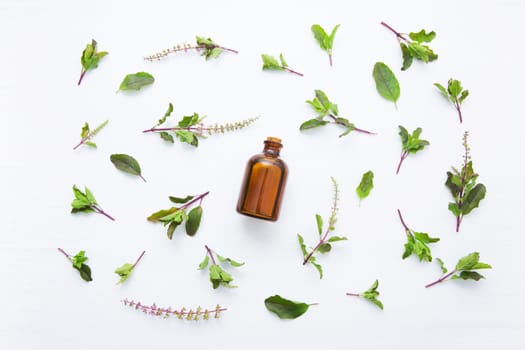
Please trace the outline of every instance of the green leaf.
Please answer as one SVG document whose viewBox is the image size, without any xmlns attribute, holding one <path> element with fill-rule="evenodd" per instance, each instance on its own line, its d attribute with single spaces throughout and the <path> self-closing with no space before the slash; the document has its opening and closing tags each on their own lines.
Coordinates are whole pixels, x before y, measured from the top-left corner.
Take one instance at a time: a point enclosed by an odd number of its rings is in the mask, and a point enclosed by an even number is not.
<svg viewBox="0 0 525 350">
<path fill-rule="evenodd" d="M 407 236 L 408 240 L 408 242 L 404 244 L 405 250 L 402 256 L 402 259 L 406 259 L 407 258 L 413 253 L 414 249 L 414 240 L 411 236 Z"/>
<path fill-rule="evenodd" d="M 164 115 L 161 119 L 159 119 L 157 126 L 162 125 L 171 114 L 173 111 L 173 104 L 170 102 L 167 110 Z"/>
<path fill-rule="evenodd" d="M 188 218 L 185 225 L 187 235 L 192 236 L 194 236 L 198 230 L 203 212 L 203 210 L 201 206 L 200 206 L 193 208 L 188 214 Z"/>
<path fill-rule="evenodd" d="M 185 197 L 179 197 L 169 196 L 169 200 L 174 203 L 178 204 L 182 204 L 186 203 L 192 199 L 194 198 L 194 196 L 188 195 Z"/>
<path fill-rule="evenodd" d="M 330 243 L 340 241 L 347 240 L 347 237 L 341 236 L 333 236 L 328 239 L 328 243 L 329 241 Z"/>
<path fill-rule="evenodd" d="M 324 91 L 317 89 L 315 92 L 316 98 L 319 102 L 324 108 L 326 110 L 330 110 L 332 106 L 332 104 L 330 100 L 328 98 Z"/>
<path fill-rule="evenodd" d="M 75 256 L 71 257 L 71 261 L 74 267 L 79 268 L 81 268 L 82 264 L 88 260 L 88 257 L 85 256 L 85 252 L 84 250 L 80 250 Z"/>
<path fill-rule="evenodd" d="M 469 91 L 467 90 L 463 90 L 461 94 L 461 95 L 458 100 L 460 104 L 468 97 L 469 93 Z"/>
<path fill-rule="evenodd" d="M 84 264 L 83 263 L 80 267 L 74 266 L 73 266 L 79 273 L 81 277 L 84 281 L 89 282 L 93 280 L 92 278 L 91 271 L 90 267 L 88 265 Z"/>
<path fill-rule="evenodd" d="M 212 264 L 209 268 L 209 273 L 210 280 L 214 289 L 218 288 L 220 285 L 231 288 L 233 288 L 236 286 L 230 285 L 231 280 L 232 281 L 233 281 L 233 277 L 225 271 L 218 265 L 214 264 Z"/>
<path fill-rule="evenodd" d="M 119 91 L 138 90 L 145 86 L 149 85 L 153 83 L 155 79 L 152 75 L 146 72 L 138 72 L 134 74 L 129 74 L 125 76 L 119 87 Z"/>
<path fill-rule="evenodd" d="M 448 91 L 451 97 L 457 98 L 460 94 L 463 88 L 462 89 L 461 82 L 458 80 L 454 79 L 450 79 L 448 82 Z"/>
<path fill-rule="evenodd" d="M 439 56 L 433 52 L 431 48 L 426 45 L 423 45 L 417 42 L 411 42 L 408 46 L 408 50 L 413 57 L 426 63 L 436 60 Z"/>
<path fill-rule="evenodd" d="M 373 173 L 370 169 L 369 171 L 363 174 L 362 178 L 360 183 L 356 189 L 357 194 L 360 199 L 361 200 L 367 197 L 374 186 L 373 181 L 374 175 Z"/>
<path fill-rule="evenodd" d="M 303 237 L 299 234 L 297 234 L 299 245 L 300 243 L 300 247 L 303 254 L 303 257 L 306 257 L 308 255 L 304 241 Z"/>
<path fill-rule="evenodd" d="M 417 33 L 413 32 L 409 33 L 409 37 L 413 40 L 421 43 L 422 42 L 430 42 L 435 38 L 436 34 L 434 31 L 432 31 L 428 33 L 423 29 Z"/>
<path fill-rule="evenodd" d="M 473 268 L 472 266 L 472 270 L 481 269 L 492 269 L 492 266 L 486 263 L 478 262 Z"/>
<path fill-rule="evenodd" d="M 348 127 L 343 133 L 339 135 L 339 137 L 343 137 L 347 135 L 351 132 L 355 130 L 356 128 L 354 124 L 350 123 L 349 122 Z"/>
<path fill-rule="evenodd" d="M 279 58 L 282 67 L 288 67 L 288 65 L 284 58 L 283 54 L 281 53 L 280 52 Z"/>
<path fill-rule="evenodd" d="M 436 260 L 438 263 L 443 274 L 447 273 L 448 271 L 442 259 L 438 258 L 436 258 Z"/>
<path fill-rule="evenodd" d="M 161 221 L 161 219 L 178 211 L 180 209 L 176 207 L 171 207 L 171 208 L 164 210 L 165 209 L 156 212 L 152 214 L 148 217 L 147 218 L 148 221 L 157 222 Z"/>
<path fill-rule="evenodd" d="M 328 40 L 329 48 L 330 49 L 334 48 L 333 47 L 333 41 L 335 37 L 335 35 L 340 26 L 340 24 L 338 24 L 333 28 Z"/>
<path fill-rule="evenodd" d="M 479 253 L 477 252 L 473 252 L 462 258 L 457 262 L 456 266 L 456 270 L 459 271 L 466 270 L 470 270 L 479 263 Z"/>
<path fill-rule="evenodd" d="M 82 137 L 80 138 L 86 138 L 89 134 L 90 130 L 89 126 L 87 122 L 85 122 L 82 128 L 80 136 Z"/>
<path fill-rule="evenodd" d="M 97 148 L 97 147 L 96 143 L 88 141 L 86 141 L 85 144 L 86 145 L 93 148 Z"/>
<path fill-rule="evenodd" d="M 109 157 L 114 166 L 118 169 L 129 174 L 135 175 L 140 177 L 144 179 L 141 175 L 141 169 L 139 164 L 137 160 L 131 156 L 124 154 L 113 154 Z"/>
<path fill-rule="evenodd" d="M 405 148 L 408 143 L 409 137 L 410 135 L 405 127 L 404 127 L 400 125 L 398 126 L 399 130 L 399 133 L 398 133 L 401 138 L 403 149 Z"/>
<path fill-rule="evenodd" d="M 262 70 L 281 70 L 283 69 L 281 65 L 279 63 L 277 59 L 270 55 L 264 54 L 261 55 L 263 62 Z"/>
<path fill-rule="evenodd" d="M 400 43 L 401 51 L 402 51 L 403 63 L 401 70 L 404 71 L 408 69 L 412 64 L 413 62 L 413 58 L 411 53 L 406 44 L 402 43 Z"/>
<path fill-rule="evenodd" d="M 286 299 L 278 295 L 275 295 L 270 297 L 266 298 L 264 302 L 267 309 L 271 312 L 276 314 L 279 318 L 284 319 L 294 319 L 304 314 L 308 310 L 309 306 L 308 304 L 301 302 L 297 302 Z"/>
<path fill-rule="evenodd" d="M 86 186 L 84 190 L 86 193 L 81 192 L 74 184 L 73 189 L 75 198 L 71 204 L 72 208 L 71 213 L 84 212 L 94 212 L 93 206 L 98 204 L 90 190 Z"/>
<path fill-rule="evenodd" d="M 162 132 L 160 132 L 160 138 L 164 140 L 171 143 L 174 143 L 174 139 L 173 136 L 168 133 L 164 131 Z"/>
<path fill-rule="evenodd" d="M 435 238 L 431 237 L 426 233 L 418 232 L 414 232 L 415 239 L 424 243 L 434 243 L 440 241 L 440 238 Z"/>
<path fill-rule="evenodd" d="M 171 221 L 168 227 L 167 232 L 167 236 L 170 241 L 173 237 L 174 232 L 178 226 L 182 223 L 182 221 L 178 221 L 174 220 L 175 221 Z"/>
<path fill-rule="evenodd" d="M 480 279 L 484 279 L 484 276 L 479 273 L 475 271 L 462 271 L 457 275 L 452 276 L 452 279 L 456 279 L 471 280 L 479 281 Z"/>
<path fill-rule="evenodd" d="M 457 203 L 453 202 L 449 202 L 448 206 L 448 210 L 452 212 L 453 213 L 455 217 L 459 217 L 461 214 L 461 212 L 459 208 Z"/>
<path fill-rule="evenodd" d="M 123 265 L 117 268 L 114 272 L 118 275 L 120 276 L 120 280 L 116 283 L 119 284 L 120 284 L 126 281 L 130 275 L 134 267 L 133 264 L 128 263 L 124 263 Z"/>
<path fill-rule="evenodd" d="M 327 34 L 323 28 L 319 25 L 315 24 L 311 26 L 311 30 L 313 34 L 315 39 L 318 43 L 321 48 L 322 49 L 326 51 L 330 49 L 332 47 L 328 45 L 331 43 Z"/>
<path fill-rule="evenodd" d="M 178 122 L 178 126 L 181 128 L 185 128 L 196 125 L 199 121 L 199 117 L 198 113 L 194 113 L 193 115 L 188 116 L 184 116 L 181 121 Z"/>
<path fill-rule="evenodd" d="M 377 62 L 374 66 L 373 71 L 373 75 L 375 82 L 377 91 L 381 96 L 389 101 L 394 102 L 397 109 L 397 101 L 400 96 L 400 87 L 397 79 L 394 74 L 389 67 L 385 64 L 381 62 Z"/>
<path fill-rule="evenodd" d="M 383 306 L 382 302 L 377 299 L 377 298 L 380 294 L 377 290 L 379 284 L 378 280 L 375 280 L 371 287 L 360 295 L 373 303 L 377 306 L 382 310 L 383 310 Z"/>
<path fill-rule="evenodd" d="M 93 38 L 92 42 L 87 44 L 85 49 L 83 50 L 81 58 L 81 62 L 82 66 L 85 71 L 91 70 L 97 68 L 100 60 L 109 53 L 104 51 L 100 52 L 97 52 L 97 43 Z"/>
<path fill-rule="evenodd" d="M 323 270 L 321 265 L 315 262 L 315 258 L 312 256 L 310 259 L 310 263 L 316 268 L 319 274 L 321 280 L 323 277 Z"/>
<path fill-rule="evenodd" d="M 301 124 L 300 129 L 301 131 L 318 127 L 323 126 L 329 123 L 330 122 L 322 120 L 316 119 L 311 119 Z"/>
<path fill-rule="evenodd" d="M 215 253 L 217 257 L 221 263 L 227 263 L 229 264 L 233 267 L 239 267 L 244 265 L 246 263 L 242 262 L 238 262 L 230 258 L 226 258 L 216 253 Z"/>
<path fill-rule="evenodd" d="M 449 171 L 448 173 L 447 171 L 447 179 L 445 183 L 445 185 L 450 191 L 453 197 L 456 198 L 459 194 L 461 191 L 462 182 L 461 177 Z"/>
<path fill-rule="evenodd" d="M 449 99 L 449 95 L 448 92 L 444 86 L 438 83 L 434 83 L 434 87 L 435 85 L 441 93 L 445 98 Z"/>
<path fill-rule="evenodd" d="M 175 133 L 176 137 L 183 143 L 187 143 L 195 147 L 198 147 L 198 139 L 196 135 L 193 132 L 184 130 L 177 130 Z"/>
<path fill-rule="evenodd" d="M 205 257 L 202 262 L 198 265 L 198 269 L 201 270 L 205 269 L 208 265 L 209 261 L 209 257 L 207 253 L 206 253 Z"/>
<path fill-rule="evenodd" d="M 461 213 L 464 215 L 469 214 L 471 211 L 479 206 L 480 201 L 484 199 L 486 194 L 486 187 L 482 184 L 478 184 L 469 191 L 466 195 L 463 200 L 463 204 L 461 208 Z"/>
<path fill-rule="evenodd" d="M 332 247 L 329 243 L 323 243 L 318 247 L 318 251 L 323 254 L 328 252 L 331 251 Z"/>
<path fill-rule="evenodd" d="M 316 214 L 316 222 L 318 230 L 319 235 L 322 235 L 323 225 L 323 221 L 322 217 L 318 214 Z"/>
</svg>

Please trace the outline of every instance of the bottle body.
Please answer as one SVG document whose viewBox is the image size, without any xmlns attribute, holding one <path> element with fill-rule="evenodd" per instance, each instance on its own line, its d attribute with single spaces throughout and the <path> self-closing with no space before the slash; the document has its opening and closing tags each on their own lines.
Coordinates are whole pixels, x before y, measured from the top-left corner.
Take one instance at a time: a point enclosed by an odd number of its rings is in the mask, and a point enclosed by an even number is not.
<svg viewBox="0 0 525 350">
<path fill-rule="evenodd" d="M 283 160 L 279 158 L 279 151 L 282 146 L 279 139 L 273 138 L 269 138 L 265 143 L 265 148 L 262 154 L 251 157 L 247 164 L 237 206 L 237 211 L 242 214 L 266 220 L 276 221 L 278 218 L 285 187 L 288 173 L 288 169 L 286 164 Z"/>
</svg>

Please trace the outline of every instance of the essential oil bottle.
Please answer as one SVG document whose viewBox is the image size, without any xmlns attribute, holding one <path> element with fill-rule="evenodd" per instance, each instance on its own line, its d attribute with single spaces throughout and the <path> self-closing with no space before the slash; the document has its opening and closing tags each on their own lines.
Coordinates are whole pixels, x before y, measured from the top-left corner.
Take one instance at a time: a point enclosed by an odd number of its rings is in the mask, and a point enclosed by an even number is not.
<svg viewBox="0 0 525 350">
<path fill-rule="evenodd" d="M 242 214 L 266 220 L 275 221 L 278 219 L 281 203 L 286 183 L 288 172 L 288 168 L 285 162 L 279 158 L 280 151 L 283 146 L 280 138 L 268 137 L 264 144 L 263 153 L 255 155 L 248 160 L 237 206 L 237 211 Z"/>
</svg>

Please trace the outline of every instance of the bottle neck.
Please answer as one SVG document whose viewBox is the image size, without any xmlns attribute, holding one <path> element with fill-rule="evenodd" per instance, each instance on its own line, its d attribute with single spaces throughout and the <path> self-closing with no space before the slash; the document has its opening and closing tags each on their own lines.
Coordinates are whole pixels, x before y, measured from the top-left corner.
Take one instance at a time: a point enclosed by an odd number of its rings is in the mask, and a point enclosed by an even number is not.
<svg viewBox="0 0 525 350">
<path fill-rule="evenodd" d="M 267 140 L 263 142 L 265 145 L 263 151 L 264 155 L 275 158 L 278 158 L 282 147 L 282 143 Z"/>
</svg>

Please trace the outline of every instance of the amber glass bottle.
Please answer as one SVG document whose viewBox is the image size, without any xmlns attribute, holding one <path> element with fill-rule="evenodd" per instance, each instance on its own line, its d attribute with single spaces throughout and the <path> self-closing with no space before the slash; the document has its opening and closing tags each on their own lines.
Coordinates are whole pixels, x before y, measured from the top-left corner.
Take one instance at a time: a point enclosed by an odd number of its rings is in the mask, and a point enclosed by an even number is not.
<svg viewBox="0 0 525 350">
<path fill-rule="evenodd" d="M 269 137 L 264 142 L 265 146 L 262 154 L 258 154 L 250 158 L 247 164 L 237 206 L 237 211 L 242 214 L 258 218 L 274 221 L 278 219 L 280 207 L 286 183 L 288 172 L 287 166 L 283 160 L 279 158 L 279 154 L 282 147 L 281 139 L 273 137 Z"/>
</svg>

